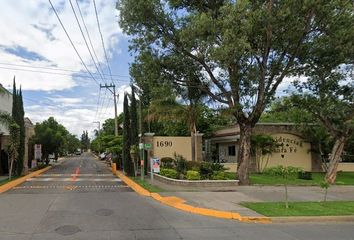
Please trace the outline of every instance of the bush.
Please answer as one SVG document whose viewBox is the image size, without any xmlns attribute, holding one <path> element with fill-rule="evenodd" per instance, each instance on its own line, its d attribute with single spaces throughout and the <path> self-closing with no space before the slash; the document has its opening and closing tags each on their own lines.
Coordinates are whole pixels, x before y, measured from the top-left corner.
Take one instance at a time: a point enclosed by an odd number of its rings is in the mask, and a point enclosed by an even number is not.
<svg viewBox="0 0 354 240">
<path fill-rule="evenodd" d="M 201 178 L 201 177 L 198 171 L 194 171 L 191 170 L 187 171 L 187 180 L 200 180 Z"/>
<path fill-rule="evenodd" d="M 211 179 L 214 171 L 213 172 L 212 166 L 213 164 L 212 163 L 204 162 L 202 163 L 201 164 L 199 170 L 200 174 L 202 179 Z"/>
<path fill-rule="evenodd" d="M 161 167 L 166 168 L 170 168 L 170 169 L 174 167 L 175 164 L 174 163 L 175 160 L 172 158 L 168 157 L 165 157 L 161 158 Z"/>
<path fill-rule="evenodd" d="M 201 162 L 191 161 L 187 161 L 186 165 L 187 171 L 190 170 L 195 171 L 199 171 L 201 164 Z"/>
<path fill-rule="evenodd" d="M 176 170 L 179 174 L 183 173 L 181 174 L 186 174 L 187 168 L 187 161 L 183 156 L 179 155 L 175 155 L 176 166 Z"/>
<path fill-rule="evenodd" d="M 298 173 L 298 178 L 301 179 L 307 180 L 311 180 L 313 179 L 312 177 L 312 173 L 310 172 L 305 172 L 301 171 L 299 172 Z"/>
<path fill-rule="evenodd" d="M 160 173 L 160 175 L 170 178 L 176 179 L 178 178 L 178 174 L 176 170 L 167 168 L 161 168 Z"/>
</svg>

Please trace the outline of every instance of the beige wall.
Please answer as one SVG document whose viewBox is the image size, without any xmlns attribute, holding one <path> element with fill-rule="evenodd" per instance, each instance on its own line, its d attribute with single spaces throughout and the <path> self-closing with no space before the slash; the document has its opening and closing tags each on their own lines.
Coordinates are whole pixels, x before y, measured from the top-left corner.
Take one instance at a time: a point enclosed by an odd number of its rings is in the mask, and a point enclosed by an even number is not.
<svg viewBox="0 0 354 240">
<path fill-rule="evenodd" d="M 301 138 L 295 135 L 291 134 L 283 133 L 270 135 L 276 140 L 278 144 L 283 144 L 277 148 L 276 152 L 272 153 L 267 167 L 271 167 L 279 165 L 288 166 L 300 167 L 305 171 L 312 171 L 312 160 L 310 151 L 311 147 L 310 143 L 306 142 Z M 223 165 L 231 169 L 227 170 L 232 172 L 236 171 L 237 167 L 237 163 L 228 163 Z M 353 170 L 354 172 L 354 165 Z"/>
<path fill-rule="evenodd" d="M 354 172 L 354 163 L 339 163 L 337 170 L 337 171 L 350 172 Z"/>
<path fill-rule="evenodd" d="M 174 154 L 181 155 L 188 160 L 192 160 L 192 137 L 182 137 L 160 136 L 153 136 L 152 140 L 145 142 L 152 142 L 151 156 L 160 158 L 167 157 L 174 158 Z M 202 158 L 202 135 L 198 135 L 196 138 L 196 160 L 201 162 Z"/>
<path fill-rule="evenodd" d="M 178 137 L 158 136 L 154 136 L 153 139 L 152 156 L 161 158 L 165 157 L 169 157 L 174 158 L 175 153 L 179 155 L 181 155 L 188 160 L 191 160 L 192 158 L 191 141 L 191 137 Z"/>
<path fill-rule="evenodd" d="M 277 148 L 276 152 L 272 153 L 268 166 L 269 167 L 280 165 L 286 166 L 290 166 L 299 167 L 306 171 L 312 171 L 311 162 L 312 162 L 311 155 L 311 147 L 310 143 L 306 142 L 301 138 L 295 135 L 291 134 L 285 134 L 287 133 L 282 134 L 272 134 L 271 136 L 276 140 L 278 144 L 283 144 Z"/>
</svg>

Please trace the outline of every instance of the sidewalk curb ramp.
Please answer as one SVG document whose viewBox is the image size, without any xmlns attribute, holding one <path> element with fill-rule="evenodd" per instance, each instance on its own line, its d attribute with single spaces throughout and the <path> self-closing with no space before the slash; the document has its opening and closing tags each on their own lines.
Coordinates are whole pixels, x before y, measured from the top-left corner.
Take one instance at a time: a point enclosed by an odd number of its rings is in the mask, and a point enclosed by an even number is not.
<svg viewBox="0 0 354 240">
<path fill-rule="evenodd" d="M 28 179 L 39 175 L 43 173 L 52 168 L 52 166 L 47 166 L 49 167 L 46 167 L 36 171 L 24 176 L 12 181 L 7 183 L 0 186 L 0 194 L 5 192 L 20 184 L 24 182 Z"/>
<path fill-rule="evenodd" d="M 124 182 L 136 192 L 140 195 L 153 198 L 155 200 L 164 204 L 186 212 L 192 213 L 200 215 L 213 217 L 225 219 L 230 219 L 237 220 L 241 222 L 264 223 L 271 223 L 271 218 L 265 217 L 254 217 L 242 216 L 238 213 L 234 212 L 222 211 L 212 209 L 196 207 L 186 204 L 184 199 L 178 198 L 180 197 L 172 196 L 164 197 L 157 193 L 152 193 L 148 191 L 132 180 L 121 172 L 117 170 L 116 176 L 120 178 Z"/>
</svg>

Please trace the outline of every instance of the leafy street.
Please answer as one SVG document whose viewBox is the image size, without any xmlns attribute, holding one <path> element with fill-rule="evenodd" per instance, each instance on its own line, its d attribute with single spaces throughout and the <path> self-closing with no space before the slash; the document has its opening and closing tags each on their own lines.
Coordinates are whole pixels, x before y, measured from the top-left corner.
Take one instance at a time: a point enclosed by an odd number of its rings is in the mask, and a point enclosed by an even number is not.
<svg viewBox="0 0 354 240">
<path fill-rule="evenodd" d="M 354 201 L 354 2 L 347 0 L 263 0 L 259 1 L 237 0 L 51 0 L 19 1 L 3 0 L 0 10 L 0 165 L 0 239 L 265 239 L 353 239 Z"/>
<path fill-rule="evenodd" d="M 61 164 L 54 167 L 43 175 L 36 177 L 0 196 L 0 207 L 1 211 L 0 227 L 1 239 L 64 239 L 68 238 L 83 239 L 203 239 L 213 239 L 217 238 L 226 239 L 272 239 L 276 238 L 287 239 L 350 239 L 352 235 L 352 225 L 348 223 L 314 224 L 253 224 L 239 223 L 235 221 L 200 216 L 180 211 L 143 197 L 140 197 L 110 173 L 104 164 L 94 159 L 91 154 L 86 153 L 81 156 L 63 160 Z M 76 174 L 76 169 L 80 169 L 75 181 L 72 176 Z"/>
</svg>

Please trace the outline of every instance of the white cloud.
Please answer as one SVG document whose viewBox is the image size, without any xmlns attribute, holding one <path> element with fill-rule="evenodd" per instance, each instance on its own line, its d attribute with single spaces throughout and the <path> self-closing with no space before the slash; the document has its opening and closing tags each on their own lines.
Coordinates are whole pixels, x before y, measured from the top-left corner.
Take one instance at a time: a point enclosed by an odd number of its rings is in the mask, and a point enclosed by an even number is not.
<svg viewBox="0 0 354 240">
<path fill-rule="evenodd" d="M 32 66 L 51 67 L 55 67 L 77 71 L 82 71 L 85 69 L 71 45 L 52 10 L 47 0 L 34 0 L 18 1 L 6 0 L 2 2 L 0 13 L 0 63 L 6 63 Z M 45 90 L 43 91 L 70 89 L 78 84 L 72 75 L 56 75 L 22 71 L 11 69 L 4 69 L 4 67 L 9 68 L 24 69 L 20 67 L 0 65 L 0 79 L 5 86 L 11 85 L 13 76 L 16 75 L 17 82 L 22 85 L 24 90 Z M 118 13 L 115 9 L 116 0 L 97 0 L 98 12 L 105 45 L 109 56 L 112 56 L 114 51 L 118 51 L 117 44 L 123 36 L 118 26 L 116 17 Z M 84 61 L 87 65 L 91 72 L 95 72 L 95 68 L 80 32 L 68 1 L 52 0 L 53 3 L 57 10 L 62 21 Z M 101 43 L 101 39 L 98 30 L 92 1 L 80 1 L 80 7 L 84 15 L 85 21 L 93 43 L 96 53 L 101 65 L 105 65 L 104 52 Z M 25 52 L 33 54 L 25 56 Z M 49 70 L 39 70 L 48 72 Z M 39 69 L 30 69 L 37 71 Z M 75 8 L 76 3 L 73 1 Z"/>
</svg>

